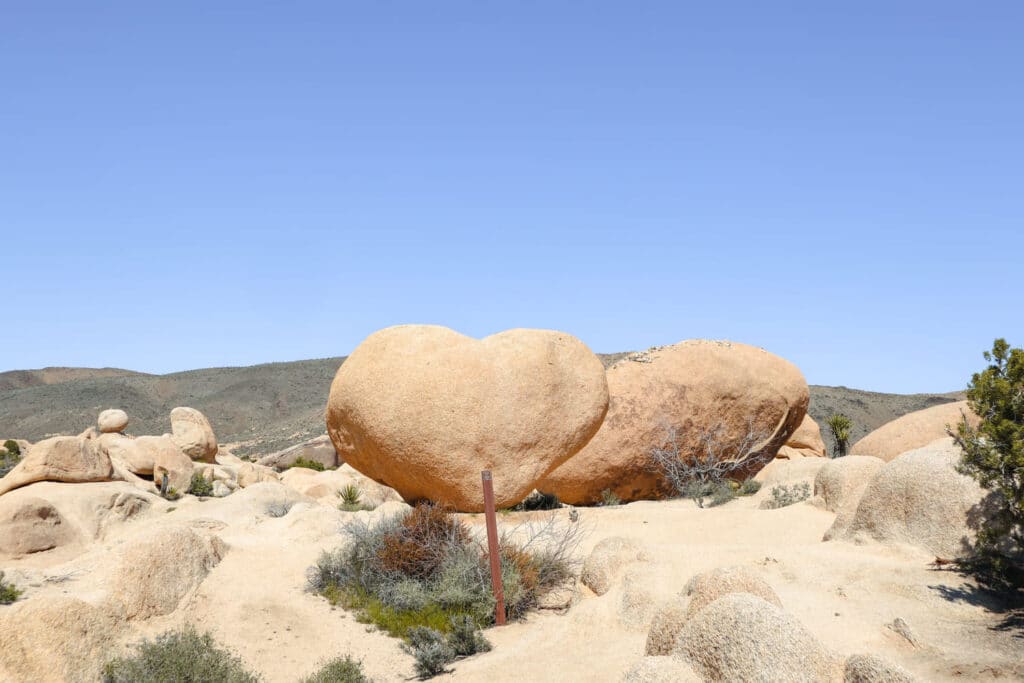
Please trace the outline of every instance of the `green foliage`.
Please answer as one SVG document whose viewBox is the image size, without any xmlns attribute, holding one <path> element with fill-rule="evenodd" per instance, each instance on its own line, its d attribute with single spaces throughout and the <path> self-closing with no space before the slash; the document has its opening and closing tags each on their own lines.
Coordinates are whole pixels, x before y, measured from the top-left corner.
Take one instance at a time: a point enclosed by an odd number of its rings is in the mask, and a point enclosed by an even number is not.
<svg viewBox="0 0 1024 683">
<path fill-rule="evenodd" d="M 761 488 L 762 484 L 758 481 L 752 478 L 748 478 L 739 487 L 738 493 L 743 496 L 755 495 Z"/>
<path fill-rule="evenodd" d="M 426 627 L 417 627 L 409 631 L 408 643 L 403 643 L 402 649 L 415 657 L 415 670 L 420 679 L 427 679 L 445 672 L 447 664 L 455 659 L 455 654 L 442 633 L 438 630 Z"/>
<path fill-rule="evenodd" d="M 20 459 L 21 453 L 20 447 L 16 440 L 11 439 L 7 439 L 3 444 L 3 450 L 8 454 Z"/>
<path fill-rule="evenodd" d="M 978 561 L 986 568 L 1018 585 L 1024 584 L 1024 349 L 1010 347 L 1004 339 L 996 339 L 991 352 L 983 353 L 989 367 L 974 375 L 966 391 L 970 409 L 982 419 L 977 428 L 973 428 L 964 416 L 952 435 L 964 452 L 960 468 L 961 472 L 976 479 L 980 485 L 994 494 L 990 499 L 984 523 L 978 531 L 975 549 Z"/>
<path fill-rule="evenodd" d="M 842 457 L 847 455 L 848 451 L 848 443 L 850 438 L 852 426 L 852 421 L 844 415 L 840 414 L 833 414 L 826 420 L 826 424 L 829 428 L 836 443 L 836 449 L 835 457 Z"/>
<path fill-rule="evenodd" d="M 299 457 L 287 468 L 292 468 L 297 467 L 302 468 L 306 468 L 322 472 L 327 468 L 320 462 L 303 457 Z"/>
<path fill-rule="evenodd" d="M 709 487 L 708 495 L 710 499 L 709 506 L 712 507 L 722 505 L 729 502 L 737 497 L 737 488 L 734 487 L 732 482 L 728 480 L 720 480 L 711 483 Z"/>
<path fill-rule="evenodd" d="M 354 512 L 364 510 L 373 510 L 374 506 L 361 502 L 361 491 L 357 485 L 353 484 L 347 484 L 338 494 L 342 501 L 339 505 L 337 509 L 347 512 Z"/>
<path fill-rule="evenodd" d="M 613 492 L 609 489 L 604 489 L 601 493 L 601 506 L 617 506 L 621 504 L 621 499 Z"/>
<path fill-rule="evenodd" d="M 180 631 L 169 631 L 157 636 L 155 641 L 144 640 L 133 655 L 112 660 L 104 668 L 103 683 L 184 683 L 257 683 L 261 677 L 248 671 L 241 660 L 230 652 L 218 646 L 209 633 L 199 634 L 189 625 Z"/>
<path fill-rule="evenodd" d="M 493 623 L 495 608 L 491 587 L 488 556 L 484 547 L 454 514 L 437 506 L 422 504 L 407 513 L 371 524 L 366 520 L 354 520 L 344 527 L 349 543 L 322 555 L 308 573 L 310 589 L 325 596 L 329 601 L 356 612 L 357 618 L 397 637 L 408 638 L 411 630 L 422 626 L 446 634 L 454 628 L 465 630 L 469 619 L 478 628 Z M 516 618 L 537 603 L 541 595 L 567 582 L 573 575 L 573 551 L 579 535 L 579 524 L 563 528 L 553 520 L 538 527 L 523 525 L 515 543 L 509 538 L 501 538 L 502 575 L 507 617 Z M 460 644 L 455 649 L 462 652 L 467 646 Z"/>
<path fill-rule="evenodd" d="M 558 497 L 554 494 L 546 493 L 535 491 L 513 508 L 514 510 L 521 511 L 527 511 L 550 510 L 561 508 L 562 504 Z"/>
<path fill-rule="evenodd" d="M 19 590 L 12 584 L 4 581 L 4 572 L 0 570 L 0 605 L 8 605 L 13 603 L 21 596 L 23 591 Z"/>
<path fill-rule="evenodd" d="M 478 624 L 471 618 L 465 615 L 457 615 L 450 618 L 451 627 L 447 635 L 447 641 L 457 657 L 464 657 L 492 650 L 491 644 L 482 633 Z"/>
<path fill-rule="evenodd" d="M 361 662 L 347 655 L 343 657 L 338 657 L 327 662 L 316 672 L 310 676 L 302 680 L 302 683 L 372 683 L 370 679 L 364 674 Z"/>
<path fill-rule="evenodd" d="M 765 501 L 762 505 L 765 509 L 776 509 L 789 506 L 803 501 L 810 497 L 811 491 L 810 484 L 805 482 L 798 484 L 788 485 L 782 484 L 775 486 L 771 489 L 771 498 Z"/>
<path fill-rule="evenodd" d="M 189 488 L 187 493 L 200 497 L 208 497 L 213 495 L 213 482 L 205 477 L 201 472 L 194 472 L 192 476 Z"/>
</svg>

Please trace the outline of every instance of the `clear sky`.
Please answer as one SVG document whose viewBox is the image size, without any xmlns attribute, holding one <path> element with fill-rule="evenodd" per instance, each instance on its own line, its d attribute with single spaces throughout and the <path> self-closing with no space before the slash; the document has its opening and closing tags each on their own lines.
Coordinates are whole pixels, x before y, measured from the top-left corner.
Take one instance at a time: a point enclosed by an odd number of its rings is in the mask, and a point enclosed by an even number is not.
<svg viewBox="0 0 1024 683">
<path fill-rule="evenodd" d="M 1016 2 L 413 2 L 30 2 L 0 3 L 0 231 L 2 235 L 0 370 L 54 365 L 123 367 L 154 372 L 344 355 L 375 329 L 398 323 L 439 323 L 477 337 L 513 327 L 555 328 L 577 335 L 598 352 L 630 350 L 696 337 L 727 338 L 760 346 L 798 363 L 810 382 L 900 392 L 962 389 L 997 335 L 1024 346 L 1024 3 Z"/>
</svg>

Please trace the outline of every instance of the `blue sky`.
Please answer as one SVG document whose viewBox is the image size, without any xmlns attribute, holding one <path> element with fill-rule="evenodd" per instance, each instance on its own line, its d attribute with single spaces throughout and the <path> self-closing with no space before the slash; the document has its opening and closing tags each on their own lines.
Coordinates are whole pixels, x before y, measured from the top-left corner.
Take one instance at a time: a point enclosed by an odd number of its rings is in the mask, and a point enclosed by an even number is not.
<svg viewBox="0 0 1024 683">
<path fill-rule="evenodd" d="M 762 346 L 799 364 L 809 381 L 885 391 L 945 391 L 962 388 L 997 335 L 1024 346 L 1021 279 L 1024 244 L 1024 7 L 1020 2 L 695 3 L 441 2 L 179 2 L 6 2 L 0 5 L 0 225 L 3 259 L 0 370 L 54 365 L 116 366 L 154 372 L 342 355 L 379 327 L 412 322 L 443 324 L 476 337 L 513 327 L 556 328 L 577 335 L 599 353 L 635 349 L 696 337 L 726 338 Z"/>
</svg>

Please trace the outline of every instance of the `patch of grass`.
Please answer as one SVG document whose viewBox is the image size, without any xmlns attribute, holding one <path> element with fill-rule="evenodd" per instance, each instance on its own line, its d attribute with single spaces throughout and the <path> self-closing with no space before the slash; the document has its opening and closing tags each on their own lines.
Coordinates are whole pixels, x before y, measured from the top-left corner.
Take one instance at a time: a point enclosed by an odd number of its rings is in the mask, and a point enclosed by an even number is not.
<svg viewBox="0 0 1024 683">
<path fill-rule="evenodd" d="M 343 657 L 338 657 L 328 661 L 316 672 L 310 676 L 303 679 L 301 683 L 372 683 L 370 679 L 364 673 L 361 661 L 352 659 L 348 654 Z"/>
<path fill-rule="evenodd" d="M 14 603 L 22 594 L 24 592 L 16 588 L 13 584 L 4 581 L 4 572 L 0 570 L 0 605 L 8 605 Z"/>
<path fill-rule="evenodd" d="M 621 504 L 621 499 L 613 492 L 609 489 L 604 489 L 601 493 L 601 506 L 617 506 Z"/>
<path fill-rule="evenodd" d="M 205 477 L 201 472 L 194 472 L 192 476 L 189 488 L 187 493 L 200 497 L 208 497 L 213 495 L 213 482 Z"/>
<path fill-rule="evenodd" d="M 145 640 L 137 646 L 134 654 L 112 660 L 106 664 L 103 674 L 103 683 L 173 683 L 192 682 L 257 683 L 262 678 L 247 670 L 240 658 L 217 645 L 209 633 L 199 634 L 190 625 L 181 630 L 164 632 L 153 641 Z"/>
<path fill-rule="evenodd" d="M 353 484 L 348 484 L 339 491 L 338 495 L 342 500 L 337 509 L 347 512 L 354 512 L 375 509 L 372 505 L 362 502 L 361 497 L 361 491 L 357 485 Z"/>
<path fill-rule="evenodd" d="M 19 444 L 14 439 L 9 439 L 3 442 L 3 450 L 9 455 L 21 458 L 21 450 Z"/>
<path fill-rule="evenodd" d="M 761 489 L 762 485 L 759 481 L 748 477 L 740 486 L 738 490 L 739 495 L 744 496 L 754 495 Z"/>
<path fill-rule="evenodd" d="M 297 467 L 310 469 L 321 472 L 326 470 L 325 466 L 320 462 L 302 457 L 299 457 L 290 465 L 286 469 L 294 468 Z"/>
<path fill-rule="evenodd" d="M 811 491 L 810 484 L 806 482 L 798 484 L 788 485 L 782 484 L 773 487 L 771 491 L 771 498 L 762 503 L 762 507 L 766 509 L 776 509 L 789 506 L 803 501 L 810 497 Z"/>
</svg>

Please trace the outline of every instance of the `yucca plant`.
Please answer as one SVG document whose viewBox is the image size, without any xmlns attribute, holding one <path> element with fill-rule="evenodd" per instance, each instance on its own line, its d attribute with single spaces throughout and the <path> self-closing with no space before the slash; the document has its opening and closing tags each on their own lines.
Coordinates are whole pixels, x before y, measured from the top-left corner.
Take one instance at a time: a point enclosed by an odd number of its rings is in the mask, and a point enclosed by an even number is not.
<svg viewBox="0 0 1024 683">
<path fill-rule="evenodd" d="M 833 414 L 826 420 L 826 424 L 829 428 L 836 443 L 836 450 L 835 457 L 842 457 L 847 455 L 849 442 L 852 426 L 852 422 L 849 418 L 842 414 Z"/>
</svg>

